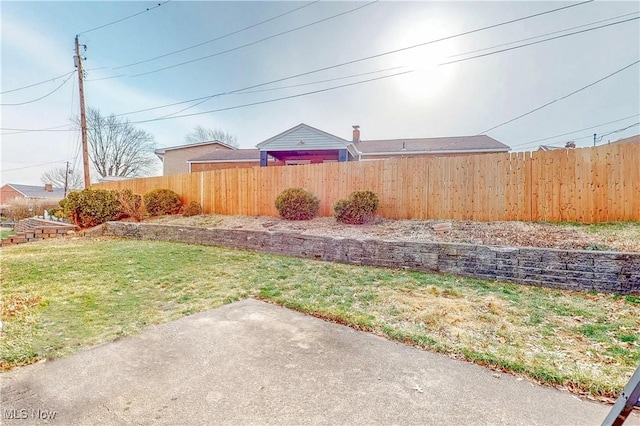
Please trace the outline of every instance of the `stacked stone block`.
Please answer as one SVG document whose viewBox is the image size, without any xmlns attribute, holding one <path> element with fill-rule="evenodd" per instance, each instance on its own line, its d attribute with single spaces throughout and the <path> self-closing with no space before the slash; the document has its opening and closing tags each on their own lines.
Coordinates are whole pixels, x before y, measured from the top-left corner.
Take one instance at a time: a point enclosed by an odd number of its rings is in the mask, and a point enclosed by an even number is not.
<svg viewBox="0 0 640 426">
<path fill-rule="evenodd" d="M 359 239 L 305 235 L 298 232 L 209 229 L 182 226 L 117 222 L 108 222 L 103 231 L 108 235 L 144 240 L 173 241 L 261 251 L 283 255 L 338 262 L 452 274 L 487 280 L 494 280 L 569 290 L 588 291 L 623 294 L 640 294 L 640 253 L 610 252 L 529 248 L 495 247 L 469 244 Z"/>
<path fill-rule="evenodd" d="M 77 230 L 77 226 L 64 223 L 60 223 L 46 220 L 32 218 L 19 221 L 15 228 L 16 234 L 0 240 L 0 247 L 2 247 L 30 242 L 40 240 L 65 236 Z"/>
</svg>

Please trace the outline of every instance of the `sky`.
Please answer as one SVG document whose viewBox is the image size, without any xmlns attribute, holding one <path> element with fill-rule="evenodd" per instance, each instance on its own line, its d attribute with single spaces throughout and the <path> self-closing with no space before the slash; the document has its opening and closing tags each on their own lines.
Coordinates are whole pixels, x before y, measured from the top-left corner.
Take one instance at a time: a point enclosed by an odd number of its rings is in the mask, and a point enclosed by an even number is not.
<svg viewBox="0 0 640 426">
<path fill-rule="evenodd" d="M 249 148 L 302 122 L 345 139 L 351 139 L 352 125 L 360 125 L 362 140 L 458 136 L 486 134 L 511 147 L 512 151 L 535 150 L 542 144 L 560 146 L 571 140 L 579 147 L 599 144 L 640 133 L 640 3 L 636 1 L 559 2 L 430 2 L 386 1 L 226 2 L 222 1 L 94 2 L 36 2 L 0 1 L 1 46 L 0 89 L 0 183 L 40 185 L 43 172 L 66 165 L 81 171 L 80 134 L 70 121 L 79 114 L 78 81 L 74 66 L 74 36 L 85 46 L 85 103 L 105 115 L 116 114 L 154 136 L 157 147 L 182 145 L 186 134 L 196 126 L 218 128 L 236 136 L 241 148 Z M 574 7 L 491 28 L 483 28 L 570 5 Z M 579 31 L 584 32 L 501 52 L 495 52 Z M 212 98 L 165 106 L 218 94 Z M 160 160 L 155 174 L 161 174 Z"/>
</svg>

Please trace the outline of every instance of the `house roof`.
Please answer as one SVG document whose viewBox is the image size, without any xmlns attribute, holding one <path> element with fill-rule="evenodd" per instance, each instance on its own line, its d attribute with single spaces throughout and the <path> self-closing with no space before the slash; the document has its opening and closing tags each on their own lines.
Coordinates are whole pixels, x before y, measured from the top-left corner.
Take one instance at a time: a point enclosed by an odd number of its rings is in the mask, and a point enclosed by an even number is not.
<svg viewBox="0 0 640 426">
<path fill-rule="evenodd" d="M 382 140 L 370 140 L 360 141 L 355 143 L 356 148 L 363 154 L 373 155 L 378 154 L 382 155 L 392 153 L 405 153 L 409 154 L 428 153 L 440 153 L 461 152 L 465 153 L 478 152 L 506 152 L 510 150 L 510 147 L 486 135 L 480 135 L 478 136 L 448 137 L 436 138 L 396 139 Z"/>
<path fill-rule="evenodd" d="M 267 148 L 271 149 L 270 145 L 277 141 L 283 140 L 287 141 L 294 140 L 298 142 L 299 136 L 308 137 L 310 135 L 322 137 L 323 142 L 329 141 L 340 145 L 343 147 L 347 147 L 351 142 L 313 127 L 303 123 L 298 125 L 281 133 L 266 140 L 256 145 L 257 148 L 261 150 L 266 150 L 263 148 Z"/>
<path fill-rule="evenodd" d="M 241 161 L 260 161 L 260 151 L 257 149 L 235 149 L 233 150 L 220 150 L 214 151 L 187 161 L 188 163 L 209 162 Z"/>
<path fill-rule="evenodd" d="M 237 148 L 223 142 L 215 140 L 216 141 L 208 141 L 191 144 L 186 144 L 180 145 L 161 148 L 154 150 L 155 154 L 160 155 L 158 156 L 165 154 L 166 151 L 197 147 L 200 146 L 212 145 L 217 144 L 225 147 L 232 150 L 236 150 Z"/>
<path fill-rule="evenodd" d="M 270 152 L 285 151 L 341 149 L 347 148 L 355 158 L 358 154 L 371 155 L 453 153 L 496 152 L 508 152 L 510 147 L 486 135 L 455 137 L 372 140 L 354 142 L 348 141 L 302 123 L 258 144 L 256 149 L 217 150 L 194 158 L 187 161 L 189 163 L 212 162 L 259 161 L 261 150 Z"/>
<path fill-rule="evenodd" d="M 61 199 L 64 198 L 64 189 L 60 188 L 55 188 L 51 191 L 45 190 L 44 185 L 36 186 L 32 185 L 12 184 L 10 183 L 6 185 L 21 193 L 24 197 L 31 198 L 57 198 Z"/>
<path fill-rule="evenodd" d="M 635 143 L 640 142 L 640 135 L 636 135 L 634 136 L 633 136 L 609 142 L 612 144 L 615 143 Z"/>
<path fill-rule="evenodd" d="M 277 152 L 294 151 L 319 151 L 347 149 L 354 157 L 358 154 L 352 142 L 323 131 L 303 123 L 296 126 L 266 140 L 255 146 L 261 151 Z"/>
<path fill-rule="evenodd" d="M 540 151 L 548 151 L 561 149 L 565 149 L 564 147 L 560 147 L 547 145 L 540 145 L 538 149 Z"/>
<path fill-rule="evenodd" d="M 98 180 L 100 182 L 112 182 L 126 180 L 132 179 L 131 177 L 115 176 L 105 176 L 103 177 L 99 177 Z"/>
</svg>

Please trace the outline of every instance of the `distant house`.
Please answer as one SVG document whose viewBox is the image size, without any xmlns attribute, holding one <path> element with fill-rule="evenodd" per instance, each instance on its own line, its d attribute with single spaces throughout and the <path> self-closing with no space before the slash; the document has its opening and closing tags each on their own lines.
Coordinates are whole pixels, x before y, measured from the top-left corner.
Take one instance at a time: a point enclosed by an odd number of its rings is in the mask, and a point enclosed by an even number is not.
<svg viewBox="0 0 640 426">
<path fill-rule="evenodd" d="M 453 156 L 507 152 L 511 149 L 506 145 L 486 135 L 473 136 L 430 138 L 375 140 L 359 141 L 355 145 L 359 152 L 361 161 L 384 159 L 399 157 L 434 156 Z"/>
<path fill-rule="evenodd" d="M 163 163 L 163 175 L 182 174 L 190 173 L 188 160 L 216 151 L 222 151 L 237 150 L 232 146 L 219 141 L 209 141 L 195 144 L 183 145 L 168 147 L 155 150 L 155 154 L 160 158 Z"/>
<path fill-rule="evenodd" d="M 640 135 L 637 135 L 633 136 L 621 139 L 614 141 L 608 142 L 612 144 L 629 143 L 640 143 Z"/>
<path fill-rule="evenodd" d="M 0 188 L 0 204 L 3 205 L 14 199 L 44 199 L 59 200 L 64 198 L 64 189 L 58 188 L 54 188 L 51 183 L 40 186 L 13 184 L 6 184 Z"/>
<path fill-rule="evenodd" d="M 540 145 L 538 149 L 538 151 L 549 151 L 561 149 L 572 149 L 576 148 L 576 145 L 574 141 L 571 141 L 566 143 L 564 147 L 553 146 L 547 145 Z"/>
<path fill-rule="evenodd" d="M 354 126 L 351 140 L 341 138 L 305 124 L 300 124 L 258 144 L 255 149 L 215 150 L 187 160 L 187 171 L 192 172 L 229 168 L 281 165 L 295 165 L 334 162 L 378 160 L 398 157 L 437 156 L 449 156 L 507 152 L 511 149 L 506 145 L 485 135 L 456 137 L 376 140 L 360 140 L 360 126 Z"/>
<path fill-rule="evenodd" d="M 113 182 L 125 180 L 132 179 L 131 177 L 115 176 L 106 176 L 102 177 L 98 177 L 98 182 L 102 183 L 105 182 Z"/>
<path fill-rule="evenodd" d="M 258 149 L 235 149 L 233 150 L 217 150 L 192 159 L 187 161 L 188 165 L 188 172 L 195 172 L 231 168 L 240 168 L 255 167 L 260 165 L 260 154 Z"/>
</svg>

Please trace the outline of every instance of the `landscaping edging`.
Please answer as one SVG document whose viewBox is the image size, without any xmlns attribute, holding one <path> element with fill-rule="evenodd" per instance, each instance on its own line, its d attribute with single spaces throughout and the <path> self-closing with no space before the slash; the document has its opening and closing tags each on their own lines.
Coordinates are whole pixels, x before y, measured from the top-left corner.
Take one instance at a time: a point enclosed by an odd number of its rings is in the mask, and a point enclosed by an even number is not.
<svg viewBox="0 0 640 426">
<path fill-rule="evenodd" d="M 238 230 L 124 222 L 108 222 L 104 228 L 104 235 L 143 240 L 172 241 L 260 251 L 282 255 L 346 263 L 436 272 L 470 277 L 571 290 L 624 294 L 640 294 L 640 253 L 581 251 L 533 248 L 497 247 L 456 243 L 442 243 L 343 238 L 307 235 L 298 232 Z"/>
<path fill-rule="evenodd" d="M 16 234 L 0 240 L 0 247 L 26 243 L 51 238 L 57 238 L 67 236 L 70 232 L 74 232 L 78 229 L 76 225 L 66 223 L 58 222 L 35 218 L 27 218 L 19 221 L 15 227 Z"/>
</svg>

